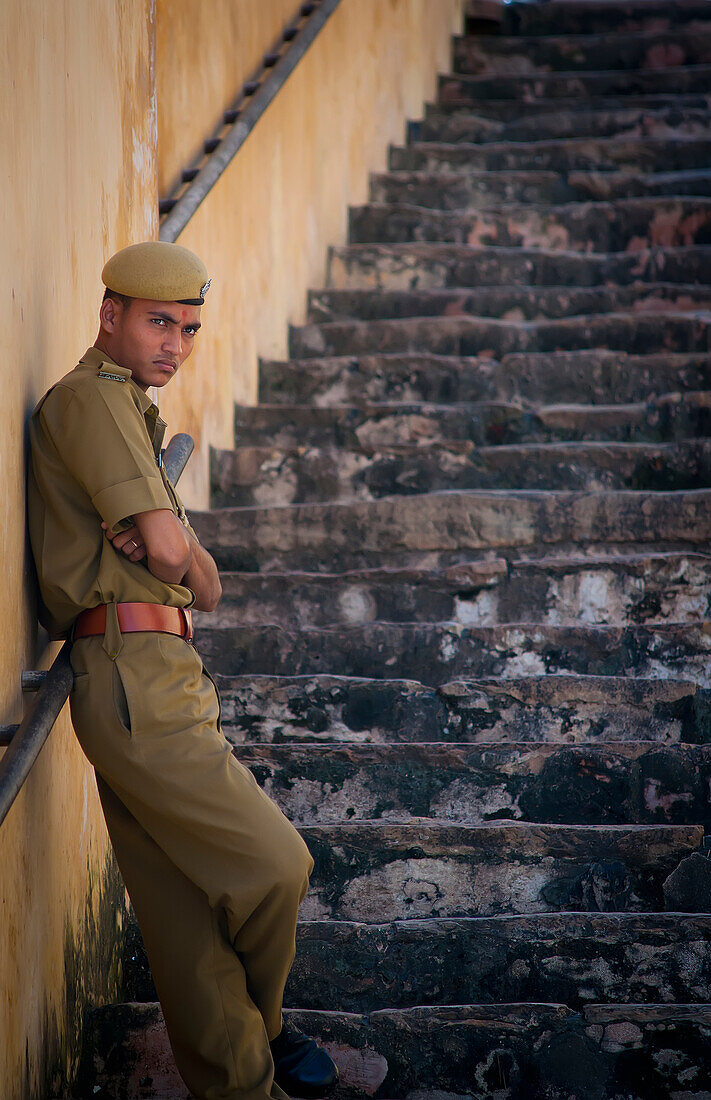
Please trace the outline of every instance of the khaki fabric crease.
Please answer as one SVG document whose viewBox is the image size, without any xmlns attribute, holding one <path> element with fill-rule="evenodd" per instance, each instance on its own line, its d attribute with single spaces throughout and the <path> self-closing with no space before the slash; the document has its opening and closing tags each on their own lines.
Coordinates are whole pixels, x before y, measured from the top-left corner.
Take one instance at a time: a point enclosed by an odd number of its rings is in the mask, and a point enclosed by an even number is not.
<svg viewBox="0 0 711 1100">
<path fill-rule="evenodd" d="M 94 347 L 39 402 L 30 419 L 31 460 L 28 477 L 28 524 L 41 593 L 40 619 L 54 639 L 66 636 L 82 610 L 107 604 L 106 634 L 75 641 L 70 655 L 76 678 L 70 700 L 73 724 L 85 754 L 93 764 L 111 840 L 142 931 L 178 1068 L 192 1094 L 201 1100 L 289 1100 L 276 1084 L 269 1042 L 280 1030 L 283 989 L 294 956 L 297 913 L 314 863 L 297 831 L 234 756 L 221 730 L 218 694 L 195 649 L 179 636 L 153 632 L 120 634 L 116 603 L 145 602 L 175 607 L 191 607 L 196 597 L 190 587 L 163 582 L 114 547 L 101 528 L 127 529 L 142 510 L 170 509 L 194 536 L 183 506 L 159 461 L 165 428 L 157 407 L 133 380 L 131 372 Z"/>
<path fill-rule="evenodd" d="M 219 697 L 194 648 L 177 636 L 153 633 L 124 634 L 120 651 L 113 661 L 105 651 L 103 637 L 80 638 L 71 649 L 76 680 L 70 701 L 73 722 L 84 752 L 94 765 L 109 832 L 141 928 L 177 1065 L 192 1094 L 205 1100 L 284 1099 L 286 1095 L 273 1081 L 273 1064 L 268 1042 L 280 1032 L 283 989 L 294 957 L 297 909 L 307 890 L 313 859 L 297 831 L 234 755 L 219 726 Z"/>
</svg>

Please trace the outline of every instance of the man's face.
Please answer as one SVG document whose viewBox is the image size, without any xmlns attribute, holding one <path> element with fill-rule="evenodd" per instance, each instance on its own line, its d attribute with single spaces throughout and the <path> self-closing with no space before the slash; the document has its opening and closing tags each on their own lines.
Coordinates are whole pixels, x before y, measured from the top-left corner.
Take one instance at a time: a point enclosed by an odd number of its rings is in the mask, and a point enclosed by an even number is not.
<svg viewBox="0 0 711 1100">
<path fill-rule="evenodd" d="M 128 308 L 108 298 L 102 305 L 101 313 L 102 335 L 107 351 L 118 364 L 131 370 L 134 381 L 145 391 L 151 386 L 162 387 L 171 379 L 193 350 L 196 334 L 200 327 L 200 306 L 133 298 Z"/>
</svg>

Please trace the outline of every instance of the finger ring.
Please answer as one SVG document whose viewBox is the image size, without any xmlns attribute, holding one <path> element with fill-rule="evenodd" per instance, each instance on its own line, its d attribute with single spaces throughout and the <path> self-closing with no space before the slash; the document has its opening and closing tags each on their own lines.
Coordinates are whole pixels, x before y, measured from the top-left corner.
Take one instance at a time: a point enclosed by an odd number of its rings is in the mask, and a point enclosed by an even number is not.
<svg viewBox="0 0 711 1100">
<path fill-rule="evenodd" d="M 132 544 L 134 547 L 134 549 L 138 548 L 136 546 L 135 540 L 131 539 L 129 544 Z"/>
</svg>

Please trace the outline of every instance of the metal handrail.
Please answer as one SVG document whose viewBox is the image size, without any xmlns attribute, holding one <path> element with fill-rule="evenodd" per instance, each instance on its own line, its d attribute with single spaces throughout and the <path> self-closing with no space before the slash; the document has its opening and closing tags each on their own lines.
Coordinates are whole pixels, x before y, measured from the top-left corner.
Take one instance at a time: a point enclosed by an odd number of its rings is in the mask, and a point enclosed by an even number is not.
<svg viewBox="0 0 711 1100">
<path fill-rule="evenodd" d="M 37 699 L 34 707 L 18 726 L 0 726 L 0 745 L 8 745 L 0 762 L 0 826 L 5 819 L 38 756 L 71 692 L 74 676 L 70 660 L 71 640 L 67 639 L 62 646 L 50 669 L 44 672 L 34 670 L 22 673 L 23 692 L 37 691 Z M 194 440 L 185 433 L 179 433 L 173 437 L 163 453 L 163 466 L 170 481 L 175 485 L 178 481 L 194 448 Z"/>
<path fill-rule="evenodd" d="M 167 214 L 159 228 L 159 240 L 174 242 L 248 137 L 256 124 L 338 5 L 341 0 L 316 0 L 302 4 L 293 24 L 284 31 L 279 42 L 265 56 L 261 67 L 255 77 L 245 83 L 238 99 L 223 115 L 223 123 L 219 132 L 204 144 L 206 158 L 200 167 L 183 171 L 183 184 L 189 183 L 186 189 L 178 192 L 177 196 L 160 201 L 160 213 Z"/>
</svg>

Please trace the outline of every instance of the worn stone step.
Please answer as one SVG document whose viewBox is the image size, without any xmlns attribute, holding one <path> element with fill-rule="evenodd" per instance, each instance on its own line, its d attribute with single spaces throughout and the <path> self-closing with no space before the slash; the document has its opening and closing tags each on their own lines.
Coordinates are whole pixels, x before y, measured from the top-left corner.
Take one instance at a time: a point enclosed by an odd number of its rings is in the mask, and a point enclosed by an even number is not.
<svg viewBox="0 0 711 1100">
<path fill-rule="evenodd" d="M 328 406 L 268 404 L 253 406 L 235 406 L 235 435 L 240 445 L 269 445 L 282 448 L 318 446 L 368 447 L 399 444 L 427 446 L 447 440 L 468 440 L 478 445 L 561 440 L 605 440 L 667 442 L 711 434 L 711 391 L 659 395 L 644 404 L 598 405 L 562 404 L 533 407 L 522 403 L 488 402 L 461 404 L 400 403 L 391 402 Z"/>
<path fill-rule="evenodd" d="M 539 170 L 563 173 L 579 170 L 606 170 L 679 171 L 711 166 L 711 140 L 707 138 L 680 137 L 670 138 L 582 138 L 479 144 L 423 142 L 401 147 L 390 147 L 389 168 L 394 171 L 436 172 L 440 170 L 480 171 Z M 711 84 L 711 65 L 707 70 Z"/>
<path fill-rule="evenodd" d="M 654 543 L 656 550 L 707 550 L 711 507 L 711 491 L 699 490 L 687 492 L 646 492 L 623 491 L 595 493 L 530 491 L 480 492 L 450 491 L 369 501 L 221 509 L 190 515 L 200 541 L 213 552 L 220 568 L 251 572 L 292 571 L 328 572 L 377 567 L 438 567 L 495 555 L 521 558 L 542 557 L 544 547 L 556 546 L 557 552 L 587 555 L 604 551 L 633 553 Z"/>
<path fill-rule="evenodd" d="M 201 627 L 197 632 L 198 648 L 211 667 L 222 674 L 266 673 L 280 675 L 312 674 L 326 672 L 355 677 L 413 679 L 434 686 L 459 678 L 514 677 L 548 673 L 693 679 L 705 687 L 711 686 L 711 631 L 703 624 L 660 623 L 648 626 L 568 625 L 539 625 L 522 622 L 479 627 L 456 624 L 373 623 L 295 630 L 265 624 L 255 627 Z"/>
<path fill-rule="evenodd" d="M 382 744 L 429 741 L 492 745 L 519 742 L 587 744 L 648 740 L 658 744 L 705 743 L 711 740 L 709 693 L 690 680 L 612 677 L 537 675 L 506 679 L 455 680 L 434 689 L 415 681 L 363 679 L 322 674 L 310 676 L 276 676 L 262 675 L 218 676 L 224 732 L 233 744 L 331 743 Z"/>
<path fill-rule="evenodd" d="M 573 71 L 519 75 L 469 76 L 455 73 L 440 75 L 437 102 L 444 106 L 475 106 L 481 101 L 506 99 L 525 102 L 537 99 L 566 99 L 593 100 L 597 97 L 618 97 L 623 101 L 628 97 L 682 94 L 706 94 L 711 84 L 711 65 L 697 65 L 679 68 L 671 67 L 643 70 Z"/>
<path fill-rule="evenodd" d="M 554 171 L 532 170 L 488 171 L 440 167 L 437 172 L 425 171 L 395 171 L 370 174 L 370 197 L 372 201 L 382 203 L 410 202 L 420 206 L 444 210 L 475 209 L 505 203 L 565 204 L 596 200 L 614 202 L 639 198 L 668 197 L 707 197 L 711 181 L 711 170 L 697 169 L 652 173 L 641 170 L 603 171 L 575 170 L 563 175 Z"/>
<path fill-rule="evenodd" d="M 624 350 L 634 354 L 646 354 L 662 350 L 681 352 L 706 352 L 711 350 L 711 313 L 639 312 L 633 311 L 528 321 L 464 316 L 339 322 L 291 327 L 289 343 L 290 355 L 295 358 L 353 354 L 423 352 L 464 356 L 479 355 L 486 352 L 497 358 L 511 353 L 558 351 L 603 347 Z"/>
<path fill-rule="evenodd" d="M 196 625 L 230 626 L 266 623 L 292 628 L 379 621 L 402 622 L 429 621 L 488 626 L 511 621 L 545 622 L 559 624 L 579 622 L 615 624 L 711 620 L 711 556 L 699 554 L 660 553 L 644 555 L 546 559 L 507 563 L 503 558 L 452 566 L 447 570 L 407 570 L 379 569 L 327 574 L 291 573 L 222 573 L 223 596 L 217 609 L 208 615 L 196 614 Z"/>
<path fill-rule="evenodd" d="M 711 1089 L 711 1075 L 705 1055 L 711 1012 L 708 1005 L 590 1005 L 578 1014 L 564 1005 L 534 1003 L 454 1006 L 428 1006 L 370 1011 L 366 1014 L 286 1009 L 285 1015 L 308 1034 L 317 1037 L 336 1059 L 341 1077 L 335 1100 L 349 1100 L 362 1095 L 430 1100 L 465 1096 L 474 1100 L 556 1100 L 572 1096 L 598 1100 L 624 1096 L 625 1100 L 649 1100 L 653 1097 L 679 1097 L 679 1065 L 693 1091 L 686 1095 L 700 1098 Z M 92 1009 L 87 1016 L 84 1049 L 79 1085 L 87 1096 L 100 1095 L 110 1100 L 190 1100 L 173 1062 L 159 1004 L 130 1003 Z"/>
<path fill-rule="evenodd" d="M 711 1009 L 708 1005 L 589 1005 L 580 1016 L 571 1016 L 569 1009 L 539 1003 L 474 1007 L 420 1007 L 350 1015 L 302 1010 L 291 1015 L 295 1022 L 329 1046 L 341 1069 L 341 1096 L 355 1096 L 365 1088 L 370 1095 L 432 1098 L 468 1096 L 476 1100 L 560 1100 L 564 1098 L 648 1100 L 664 1097 L 687 1100 L 678 1088 L 681 1065 L 685 1083 L 695 1089 L 686 1096 L 703 1098 L 711 1083 L 705 1052 Z"/>
<path fill-rule="evenodd" d="M 574 490 L 600 491 L 625 489 L 663 491 L 711 488 L 711 440 L 690 440 L 673 443 L 570 442 L 512 444 L 478 447 L 469 442 L 447 441 L 429 444 L 367 445 L 352 448 L 304 446 L 293 448 L 246 446 L 213 451 L 211 462 L 211 503 L 217 508 L 349 500 L 374 500 L 383 497 L 467 489 Z"/>
<path fill-rule="evenodd" d="M 288 361 L 262 361 L 260 372 L 260 397 L 263 402 L 289 405 L 310 403 L 319 408 L 348 403 L 397 401 L 402 402 L 432 401 L 439 403 L 494 401 L 517 401 L 529 405 L 565 403 L 587 405 L 647 402 L 653 394 L 707 391 L 711 377 L 711 356 L 670 353 L 636 356 L 620 351 L 582 349 L 572 352 L 512 354 L 497 360 L 490 356 L 468 357 L 433 356 L 425 354 L 322 357 Z M 395 291 L 393 295 L 412 293 Z"/>
<path fill-rule="evenodd" d="M 509 917 L 411 920 L 380 924 L 333 921 L 302 921 L 297 931 L 297 955 L 285 992 L 285 1003 L 308 1009 L 366 1012 L 383 1008 L 501 1002 L 556 1002 L 580 1009 L 591 1002 L 676 1003 L 706 1002 L 711 968 L 711 917 L 704 915 L 655 914 L 564 914 Z"/>
<path fill-rule="evenodd" d="M 558 100 L 542 106 L 537 100 L 535 113 L 522 113 L 518 118 L 513 114 L 511 101 L 504 101 L 500 112 L 489 100 L 482 109 L 477 105 L 471 112 L 462 109 L 446 110 L 433 104 L 428 105 L 424 118 L 408 123 L 408 139 L 413 142 L 425 141 L 483 143 L 494 141 L 527 141 L 551 138 L 610 137 L 619 134 L 629 138 L 682 136 L 697 137 L 708 135 L 711 123 L 706 102 L 698 103 L 699 97 L 671 97 L 664 103 L 659 103 L 653 98 L 636 106 L 612 100 L 589 104 L 581 111 L 578 100 L 563 104 Z"/>
<path fill-rule="evenodd" d="M 553 72 L 624 70 L 653 70 L 711 64 L 711 25 L 707 19 L 697 19 L 671 29 L 572 35 L 560 35 L 552 25 L 550 34 L 533 36 L 457 36 L 453 44 L 453 68 L 456 73 L 488 76 L 505 75 L 533 76 Z"/>
<path fill-rule="evenodd" d="M 699 246 L 644 249 L 634 253 L 580 253 L 538 248 L 476 247 L 467 245 L 417 242 L 405 244 L 359 244 L 333 247 L 329 251 L 327 287 L 337 289 L 419 290 L 449 288 L 477 288 L 485 286 L 559 286 L 596 287 L 604 284 L 667 283 L 711 283 L 711 246 Z M 308 354 L 328 354 L 313 346 Z M 313 345 L 319 344 L 318 336 L 313 335 Z"/>
<path fill-rule="evenodd" d="M 707 999 L 711 965 L 711 919 L 708 915 L 555 913 L 524 916 L 414 919 L 377 924 L 348 921 L 299 921 L 296 957 L 285 989 L 285 1004 L 313 1010 L 357 1012 L 428 1005 L 544 1001 L 561 1003 L 579 1009 L 592 1002 L 675 1003 L 702 1003 Z M 138 928 L 134 923 L 131 930 L 137 943 L 124 978 L 132 1001 L 155 1001 L 156 995 Z"/>
<path fill-rule="evenodd" d="M 570 98 L 538 96 L 533 100 L 501 99 L 491 98 L 461 105 L 450 105 L 434 102 L 425 103 L 423 115 L 424 121 L 455 120 L 475 117 L 486 122 L 531 126 L 531 133 L 525 132 L 525 138 L 546 136 L 545 120 L 553 116 L 559 117 L 562 128 L 560 132 L 553 127 L 547 136 L 554 137 L 606 136 L 607 127 L 603 127 L 603 133 L 597 133 L 593 118 L 600 114 L 616 115 L 620 112 L 641 112 L 650 117 L 657 112 L 671 111 L 671 117 L 676 118 L 678 112 L 698 112 L 701 118 L 708 118 L 708 95 L 704 93 L 670 93 L 640 95 L 580 97 L 574 96 Z M 544 131 L 538 131 L 535 120 L 541 118 Z M 422 120 L 414 120 L 407 124 L 416 128 Z M 614 122 L 608 136 L 618 132 Z M 485 135 L 475 136 L 473 140 L 485 140 Z M 518 139 L 515 131 L 510 140 Z M 588 123 L 593 127 L 587 131 Z"/>
<path fill-rule="evenodd" d="M 463 746 L 438 742 L 385 745 L 244 745 L 234 749 L 239 760 L 252 771 L 260 785 L 296 826 L 336 824 L 361 819 L 391 823 L 427 820 L 465 824 L 513 821 L 556 824 L 603 825 L 660 824 L 711 826 L 711 746 L 659 746 L 649 741 L 614 745 L 580 746 L 514 743 L 503 745 Z"/>
<path fill-rule="evenodd" d="M 469 289 L 387 290 L 352 289 L 342 290 L 324 288 L 311 290 L 308 299 L 307 323 L 312 324 L 353 320 L 373 320 L 466 315 L 513 320 L 542 320 L 622 311 L 649 312 L 697 312 L 711 310 L 711 288 L 703 285 L 659 282 L 616 286 L 576 287 L 498 286 Z"/>
<path fill-rule="evenodd" d="M 159 1003 L 127 1003 L 90 1008 L 85 1014 L 82 1041 L 82 1054 L 75 1086 L 79 1096 L 88 1098 L 99 1097 L 103 1100 L 191 1100 L 191 1096 L 177 1070 L 165 1027 L 164 1019 Z"/>
<path fill-rule="evenodd" d="M 693 20 L 709 18 L 708 0 L 624 0 L 618 3 L 611 3 L 607 0 L 549 0 L 542 6 L 524 2 L 508 4 L 504 7 L 500 32 L 506 35 L 593 34 L 611 32 L 628 33 L 669 30 L 684 25 Z"/>
<path fill-rule="evenodd" d="M 560 206 L 500 205 L 496 209 L 446 212 L 407 203 L 351 206 L 349 220 L 349 239 L 351 243 L 406 243 L 418 241 L 486 246 L 541 248 L 571 252 L 636 252 L 657 247 L 676 247 L 711 243 L 711 199 L 701 198 L 658 199 L 642 198 L 606 203 L 565 204 Z"/>
<path fill-rule="evenodd" d="M 700 847 L 704 835 L 702 826 L 573 826 L 509 823 L 479 826 L 436 824 L 421 819 L 417 824 L 397 825 L 359 821 L 348 824 L 302 826 L 299 831 L 316 862 L 308 893 L 299 910 L 304 920 L 329 918 L 375 922 L 400 919 L 455 916 L 489 916 L 517 913 L 576 911 L 646 911 L 663 909 L 662 883 L 686 856 Z"/>
</svg>

